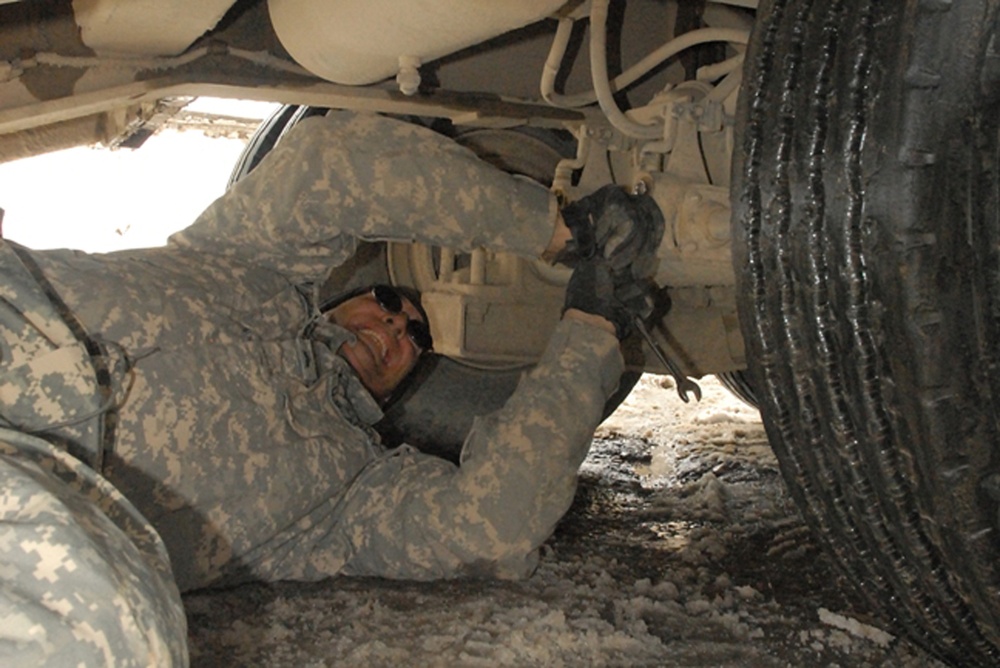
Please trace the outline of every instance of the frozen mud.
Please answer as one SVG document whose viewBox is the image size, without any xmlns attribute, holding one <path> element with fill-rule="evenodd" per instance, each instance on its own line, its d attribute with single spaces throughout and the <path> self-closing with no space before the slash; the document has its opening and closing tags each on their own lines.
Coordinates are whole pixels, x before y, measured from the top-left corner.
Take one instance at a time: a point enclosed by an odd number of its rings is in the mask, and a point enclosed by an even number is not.
<svg viewBox="0 0 1000 668">
<path fill-rule="evenodd" d="M 728 666 L 930 667 L 941 665 L 893 632 L 888 621 L 872 614 L 819 550 L 788 499 L 757 413 L 710 380 L 702 382 L 706 397 L 698 404 L 683 405 L 668 379 L 646 375 L 618 411 L 600 429 L 582 473 L 575 503 L 543 550 L 540 568 L 523 582 L 466 581 L 416 583 L 340 578 L 314 584 L 251 585 L 225 591 L 196 593 L 186 596 L 193 666 Z"/>
</svg>

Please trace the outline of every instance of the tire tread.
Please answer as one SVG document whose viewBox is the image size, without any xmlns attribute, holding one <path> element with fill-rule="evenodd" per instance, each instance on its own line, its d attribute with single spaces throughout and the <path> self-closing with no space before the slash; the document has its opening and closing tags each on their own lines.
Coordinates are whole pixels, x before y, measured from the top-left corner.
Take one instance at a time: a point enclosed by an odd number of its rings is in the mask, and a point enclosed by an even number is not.
<svg viewBox="0 0 1000 668">
<path fill-rule="evenodd" d="M 924 227 L 918 203 L 907 203 L 893 220 L 872 219 L 868 211 L 879 204 L 869 196 L 871 114 L 885 81 L 879 82 L 886 17 L 903 24 L 896 39 L 912 37 L 912 55 L 898 83 L 903 105 L 896 178 L 912 187 L 932 187 L 942 168 L 937 128 L 943 75 L 922 63 L 936 63 L 941 53 L 942 23 L 950 20 L 951 2 L 923 2 L 902 11 L 877 0 L 822 3 L 805 0 L 776 0 L 763 9 L 763 31 L 754 47 L 744 133 L 743 188 L 737 194 L 746 257 L 737 257 L 737 269 L 750 302 L 740 314 L 756 347 L 753 383 L 759 391 L 768 430 L 795 498 L 815 529 L 853 579 L 909 633 L 941 657 L 954 662 L 991 664 L 997 651 L 980 629 L 982 620 L 997 633 L 996 606 L 986 601 L 974 576 L 962 582 L 953 577 L 969 550 L 951 544 L 954 533 L 937 520 L 956 516 L 940 478 L 968 486 L 976 471 L 954 434 L 964 394 L 939 356 L 955 346 L 945 312 L 934 307 L 938 276 L 929 271 L 911 271 L 897 294 L 880 283 L 888 271 L 870 261 L 891 254 L 920 268 L 934 267 L 946 252 L 937 233 Z M 917 360 L 929 360 L 912 375 L 914 397 L 900 401 L 897 368 L 878 333 L 900 329 L 885 316 L 902 308 L 914 324 L 901 332 Z M 917 404 L 924 418 L 917 422 L 898 416 L 896 406 Z M 970 526 L 964 536 L 985 536 L 983 526 Z M 993 576 L 981 561 L 977 573 Z M 827 192 L 831 183 L 839 184 L 840 192 Z M 827 101 L 842 99 L 833 112 Z"/>
</svg>

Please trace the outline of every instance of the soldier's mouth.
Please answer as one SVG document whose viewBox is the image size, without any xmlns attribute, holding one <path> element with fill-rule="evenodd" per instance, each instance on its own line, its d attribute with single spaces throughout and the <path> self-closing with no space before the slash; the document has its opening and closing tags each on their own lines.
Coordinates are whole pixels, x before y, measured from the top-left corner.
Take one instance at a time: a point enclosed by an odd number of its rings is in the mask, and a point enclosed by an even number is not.
<svg viewBox="0 0 1000 668">
<path fill-rule="evenodd" d="M 376 333 L 369 329 L 364 329 L 358 332 L 359 340 L 363 340 L 377 361 L 384 362 L 388 355 L 388 347 L 382 338 Z"/>
</svg>

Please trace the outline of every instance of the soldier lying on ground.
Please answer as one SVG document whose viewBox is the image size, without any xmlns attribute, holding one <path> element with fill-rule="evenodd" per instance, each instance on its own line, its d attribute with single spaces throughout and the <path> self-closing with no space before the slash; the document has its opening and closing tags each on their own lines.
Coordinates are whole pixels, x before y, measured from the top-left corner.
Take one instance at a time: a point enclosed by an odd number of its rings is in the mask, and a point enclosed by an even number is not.
<svg viewBox="0 0 1000 668">
<path fill-rule="evenodd" d="M 634 313 L 615 293 L 635 285 L 632 261 L 652 255 L 663 223 L 650 201 L 606 190 L 559 213 L 554 196 L 536 184 L 501 173 L 435 132 L 381 117 L 340 113 L 304 121 L 254 171 L 164 247 L 99 255 L 67 251 L 32 252 L 10 243 L 1 244 L 0 367 L 0 654 L 8 665 L 183 665 L 187 662 L 185 618 L 178 591 L 250 580 L 313 580 L 339 574 L 425 579 L 467 576 L 524 577 L 533 570 L 537 550 L 573 500 L 576 472 L 623 367 L 618 343 Z M 466 249 L 480 247 L 576 262 L 563 316 L 541 361 L 500 411 L 475 422 L 457 466 L 406 446 L 387 451 L 373 430 L 385 399 L 432 345 L 418 302 L 383 286 L 322 305 L 317 291 L 330 269 L 353 256 L 359 240 L 405 240 Z"/>
</svg>

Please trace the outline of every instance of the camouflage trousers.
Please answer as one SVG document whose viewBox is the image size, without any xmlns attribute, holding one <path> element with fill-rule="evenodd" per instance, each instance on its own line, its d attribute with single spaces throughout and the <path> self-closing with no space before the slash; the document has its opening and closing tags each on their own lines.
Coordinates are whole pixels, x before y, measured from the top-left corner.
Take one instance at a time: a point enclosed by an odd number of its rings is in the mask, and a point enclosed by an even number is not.
<svg viewBox="0 0 1000 668">
<path fill-rule="evenodd" d="M 187 666 L 186 620 L 165 547 L 156 532 L 124 497 L 99 473 L 101 441 L 124 374 L 123 361 L 110 355 L 99 360 L 66 319 L 11 244 L 0 242 L 0 409 L 0 629 L 0 666 Z"/>
</svg>

